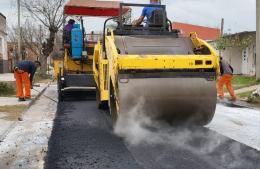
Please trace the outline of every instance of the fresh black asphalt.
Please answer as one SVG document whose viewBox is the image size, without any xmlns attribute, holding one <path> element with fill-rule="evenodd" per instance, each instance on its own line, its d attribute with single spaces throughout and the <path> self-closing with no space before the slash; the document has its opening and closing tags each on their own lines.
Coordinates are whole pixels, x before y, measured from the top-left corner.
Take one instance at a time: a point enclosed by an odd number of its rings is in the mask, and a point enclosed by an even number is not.
<svg viewBox="0 0 260 169">
<path fill-rule="evenodd" d="M 106 111 L 98 110 L 92 95 L 87 94 L 92 100 L 88 98 L 82 98 L 83 93 L 78 93 L 66 101 L 59 103 L 52 133 L 49 142 L 48 152 L 45 161 L 45 169 L 133 169 L 137 169 L 141 168 L 146 169 L 220 169 L 224 168 L 231 169 L 255 169 L 260 168 L 260 152 L 244 145 L 229 139 L 205 128 L 194 129 L 194 133 L 198 131 L 207 135 L 214 135 L 215 138 L 220 138 L 226 140 L 212 152 L 205 154 L 196 151 L 208 143 L 206 137 L 198 137 L 191 139 L 189 147 L 195 147 L 193 150 L 167 143 L 149 144 L 144 143 L 136 145 L 131 145 L 125 142 L 123 138 L 120 138 L 113 133 L 112 123 L 110 117 Z M 235 152 L 234 147 L 237 149 Z"/>
<path fill-rule="evenodd" d="M 112 132 L 112 126 L 105 112 L 99 111 L 96 107 L 95 101 L 87 100 L 89 101 L 70 101 L 72 100 L 58 103 L 57 116 L 54 122 L 54 125 L 51 137 L 49 141 L 49 148 L 45 168 L 50 169 L 60 168 L 61 169 L 102 169 L 102 168 L 107 169 L 109 168 L 114 169 L 128 169 L 139 168 L 139 166 L 120 138 L 115 136 Z"/>
</svg>

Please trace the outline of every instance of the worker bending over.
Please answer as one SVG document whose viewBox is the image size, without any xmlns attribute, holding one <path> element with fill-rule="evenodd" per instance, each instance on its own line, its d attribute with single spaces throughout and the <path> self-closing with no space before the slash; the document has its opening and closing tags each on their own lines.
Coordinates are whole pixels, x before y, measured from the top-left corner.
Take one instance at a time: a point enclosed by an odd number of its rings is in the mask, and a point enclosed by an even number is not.
<svg viewBox="0 0 260 169">
<path fill-rule="evenodd" d="M 18 100 L 21 101 L 25 101 L 25 99 L 31 99 L 31 91 L 33 79 L 35 73 L 38 67 L 42 64 L 38 61 L 33 62 L 31 61 L 24 60 L 17 63 L 14 68 L 14 76 L 16 80 L 17 94 Z M 25 96 L 23 90 L 23 85 L 24 83 L 25 91 Z"/>
<path fill-rule="evenodd" d="M 221 76 L 218 82 L 218 94 L 220 99 L 224 99 L 224 92 L 223 88 L 225 84 L 226 86 L 228 91 L 232 98 L 232 102 L 233 101 L 235 102 L 237 98 L 236 98 L 234 90 L 232 84 L 233 73 L 233 69 L 231 65 L 226 62 L 226 61 L 222 59 L 222 56 L 220 59 L 220 66 Z"/>
<path fill-rule="evenodd" d="M 145 25 L 149 26 L 149 21 L 151 18 L 154 10 L 159 10 L 162 8 L 154 7 L 144 7 L 142 11 L 142 14 L 141 15 L 137 20 L 133 21 L 133 26 L 137 26 L 141 25 L 141 24 L 144 20 L 146 16 L 147 19 L 147 24 Z M 160 0 L 150 0 L 150 4 L 156 5 L 160 5 Z"/>
</svg>

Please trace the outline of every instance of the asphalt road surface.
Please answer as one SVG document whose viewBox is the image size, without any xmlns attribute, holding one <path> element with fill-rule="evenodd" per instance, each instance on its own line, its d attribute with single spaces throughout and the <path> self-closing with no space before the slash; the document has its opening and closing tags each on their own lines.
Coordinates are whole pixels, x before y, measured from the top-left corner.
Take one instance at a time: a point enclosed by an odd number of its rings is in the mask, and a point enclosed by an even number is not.
<svg viewBox="0 0 260 169">
<path fill-rule="evenodd" d="M 141 121 L 135 117 L 130 120 L 120 123 L 116 125 L 115 130 L 113 129 L 111 120 L 106 111 L 102 111 L 97 109 L 95 100 L 91 100 L 95 94 L 89 95 L 89 98 L 82 98 L 79 100 L 74 100 L 76 95 L 78 99 L 85 94 L 81 92 L 74 95 L 70 95 L 69 100 L 59 103 L 51 137 L 50 137 L 47 156 L 45 158 L 45 169 L 51 169 L 58 168 L 65 169 L 69 168 L 104 169 L 136 169 L 140 168 L 147 169 L 218 169 L 226 168 L 231 169 L 255 169 L 260 168 L 260 152 L 243 144 L 239 143 L 206 128 L 181 128 L 177 129 L 164 124 L 154 123 L 148 120 Z"/>
</svg>

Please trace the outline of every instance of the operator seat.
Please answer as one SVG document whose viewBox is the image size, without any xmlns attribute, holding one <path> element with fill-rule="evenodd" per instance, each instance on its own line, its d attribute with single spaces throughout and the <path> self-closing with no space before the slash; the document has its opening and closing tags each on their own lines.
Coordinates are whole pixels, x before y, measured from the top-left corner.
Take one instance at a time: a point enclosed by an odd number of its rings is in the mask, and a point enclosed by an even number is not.
<svg viewBox="0 0 260 169">
<path fill-rule="evenodd" d="M 164 20 L 163 22 L 164 17 L 163 13 L 164 11 L 160 9 L 157 9 L 152 12 L 152 16 L 150 17 L 148 21 L 149 21 L 149 27 L 163 27 Z"/>
</svg>

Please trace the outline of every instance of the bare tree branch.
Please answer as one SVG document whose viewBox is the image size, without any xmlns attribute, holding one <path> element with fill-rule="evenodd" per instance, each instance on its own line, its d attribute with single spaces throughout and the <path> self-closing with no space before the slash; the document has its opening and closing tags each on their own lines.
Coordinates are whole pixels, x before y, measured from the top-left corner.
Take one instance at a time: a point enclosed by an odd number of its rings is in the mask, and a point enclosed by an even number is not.
<svg viewBox="0 0 260 169">
<path fill-rule="evenodd" d="M 42 54 L 42 48 L 43 38 L 47 36 L 46 35 L 42 29 L 41 31 L 41 26 L 39 25 L 33 24 L 31 21 L 27 20 L 26 21 L 24 25 L 22 25 L 21 32 L 21 39 L 22 47 L 25 49 L 29 50 L 35 55 L 39 58 Z M 13 26 L 12 28 L 8 28 L 8 39 L 9 41 L 17 46 L 18 32 L 18 26 Z"/>
<path fill-rule="evenodd" d="M 21 0 L 21 6 L 34 18 L 40 22 L 47 28 L 49 36 L 46 40 L 46 42 L 42 45 L 43 47 L 43 54 L 44 54 L 46 58 L 43 62 L 47 61 L 47 57 L 51 54 L 54 48 L 55 37 L 57 33 L 62 25 L 63 19 L 63 7 L 65 3 L 66 0 Z"/>
</svg>

